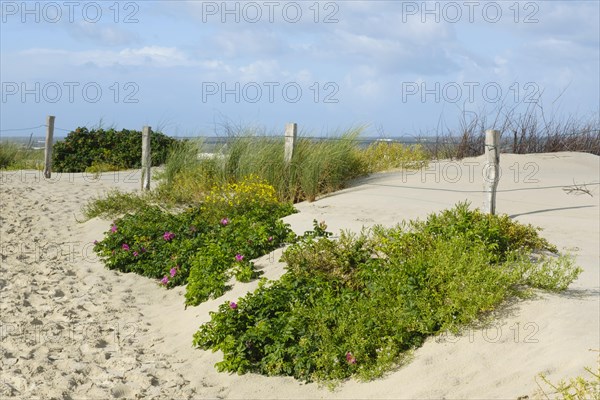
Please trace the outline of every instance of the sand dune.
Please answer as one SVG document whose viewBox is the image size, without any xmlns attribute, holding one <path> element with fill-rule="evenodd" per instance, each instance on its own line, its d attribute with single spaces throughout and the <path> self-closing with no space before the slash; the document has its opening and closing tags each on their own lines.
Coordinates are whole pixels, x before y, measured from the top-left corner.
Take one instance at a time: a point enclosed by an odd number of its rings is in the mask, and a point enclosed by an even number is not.
<svg viewBox="0 0 600 400">
<path fill-rule="evenodd" d="M 500 314 L 495 324 L 484 329 L 467 330 L 463 336 L 430 338 L 414 355 L 412 362 L 373 382 L 346 381 L 333 391 L 314 384 L 302 384 L 291 378 L 220 374 L 212 367 L 220 355 L 191 348 L 192 335 L 222 301 L 234 299 L 255 288 L 257 283 L 238 284 L 223 297 L 186 310 L 183 305 L 183 288 L 167 291 L 148 278 L 106 270 L 92 252 L 91 242 L 100 238 L 111 222 L 97 219 L 78 224 L 82 204 L 109 189 L 138 190 L 140 176 L 135 172 L 108 173 L 97 179 L 85 174 L 56 174 L 48 181 L 37 171 L 3 172 L 0 192 L 2 261 L 0 271 L 1 321 L 0 337 L 1 369 L 0 394 L 4 397 L 31 398 L 240 398 L 518 398 L 537 391 L 535 376 L 544 371 L 552 381 L 585 373 L 583 367 L 595 365 L 600 347 L 600 157 L 576 153 L 549 154 L 501 156 L 502 175 L 498 196 L 498 211 L 543 228 L 543 235 L 562 250 L 573 253 L 585 272 L 564 294 L 539 293 L 537 298 L 509 305 Z M 356 230 L 376 224 L 393 225 L 404 219 L 420 217 L 453 206 L 457 201 L 470 200 L 474 207 L 482 204 L 482 157 L 455 162 L 443 161 L 417 172 L 391 172 L 364 178 L 352 187 L 310 203 L 298 204 L 299 213 L 285 218 L 299 234 L 312 227 L 312 219 L 325 220 L 331 230 Z M 284 272 L 278 251 L 255 262 L 269 278 L 276 278 Z M 593 196 L 579 192 L 567 193 L 563 187 L 585 183 Z"/>
</svg>

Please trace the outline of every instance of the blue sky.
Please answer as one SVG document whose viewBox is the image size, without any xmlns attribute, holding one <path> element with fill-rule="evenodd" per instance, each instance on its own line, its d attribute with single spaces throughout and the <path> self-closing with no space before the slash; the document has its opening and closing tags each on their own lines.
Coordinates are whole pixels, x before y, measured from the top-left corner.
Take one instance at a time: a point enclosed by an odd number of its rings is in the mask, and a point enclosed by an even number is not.
<svg viewBox="0 0 600 400">
<path fill-rule="evenodd" d="M 321 136 L 358 125 L 367 125 L 366 135 L 405 136 L 456 127 L 463 110 L 493 117 L 501 104 L 523 110 L 536 100 L 548 115 L 598 119 L 600 100 L 600 7 L 598 1 L 458 1 L 454 2 L 388 1 L 151 1 L 43 2 L 1 1 L 1 73 L 2 89 L 0 128 L 3 136 L 43 134 L 43 129 L 11 131 L 43 124 L 48 113 L 56 116 L 56 126 L 65 129 L 102 124 L 136 130 L 147 124 L 175 136 L 215 135 L 224 123 L 264 128 L 271 133 L 282 131 L 286 122 L 297 122 L 302 132 Z"/>
</svg>

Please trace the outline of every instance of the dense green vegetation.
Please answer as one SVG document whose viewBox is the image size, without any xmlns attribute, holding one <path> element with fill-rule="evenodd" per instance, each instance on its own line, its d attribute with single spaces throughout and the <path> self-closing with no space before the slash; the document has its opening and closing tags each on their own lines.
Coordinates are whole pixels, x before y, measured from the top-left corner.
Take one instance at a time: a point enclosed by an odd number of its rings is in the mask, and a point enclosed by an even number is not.
<svg viewBox="0 0 600 400">
<path fill-rule="evenodd" d="M 317 225 L 316 233 L 307 235 L 285 251 L 283 259 L 287 264 L 287 271 L 279 281 L 263 282 L 257 290 L 238 300 L 225 302 L 195 334 L 194 343 L 199 348 L 223 351 L 223 360 L 216 365 L 220 371 L 261 373 L 267 375 L 289 375 L 305 381 L 343 379 L 352 376 L 368 379 L 379 376 L 403 359 L 409 350 L 421 345 L 426 337 L 449 330 L 456 331 L 502 305 L 510 297 L 525 294 L 530 287 L 563 291 L 581 272 L 567 256 L 543 255 L 540 263 L 532 261 L 531 252 L 557 251 L 555 247 L 539 236 L 535 228 L 516 223 L 505 216 L 492 216 L 469 210 L 467 204 L 459 204 L 454 209 L 431 215 L 425 222 L 413 222 L 390 229 L 380 227 L 358 234 L 342 232 L 338 240 L 333 240 Z"/>
<path fill-rule="evenodd" d="M 141 155 L 142 133 L 138 131 L 124 129 L 120 131 L 113 129 L 95 129 L 89 130 L 83 127 L 70 132 L 65 139 L 55 143 L 53 151 L 53 170 L 57 172 L 98 172 L 141 167 Z M 159 165 L 164 163 L 170 148 L 176 140 L 161 133 L 153 132 L 151 136 L 151 150 L 152 165 Z"/>
<path fill-rule="evenodd" d="M 107 267 L 125 272 L 133 272 L 149 277 L 161 280 L 161 284 L 168 287 L 187 284 L 186 305 L 196 305 L 210 298 L 222 295 L 227 289 L 227 281 L 232 277 L 245 282 L 258 276 L 251 260 L 271 251 L 292 236 L 290 228 L 279 219 L 295 211 L 290 203 L 279 203 L 272 188 L 253 176 L 237 184 L 229 184 L 213 188 L 201 207 L 193 207 L 175 215 L 156 206 L 141 208 L 114 221 L 103 240 L 96 243 L 94 249 L 104 261 Z"/>
</svg>

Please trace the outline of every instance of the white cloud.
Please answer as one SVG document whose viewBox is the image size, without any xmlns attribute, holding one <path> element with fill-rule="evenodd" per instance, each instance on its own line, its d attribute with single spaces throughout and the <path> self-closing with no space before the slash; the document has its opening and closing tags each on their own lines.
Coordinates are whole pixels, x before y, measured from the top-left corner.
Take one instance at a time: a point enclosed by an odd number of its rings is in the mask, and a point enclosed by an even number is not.
<svg viewBox="0 0 600 400">
<path fill-rule="evenodd" d="M 301 85 L 305 85 L 307 86 L 315 82 L 312 74 L 310 70 L 304 69 L 303 69 L 294 74 L 294 78 L 293 80 Z"/>
<path fill-rule="evenodd" d="M 600 3 L 593 1 L 572 1 L 568 2 L 543 2 L 539 3 L 539 10 L 535 17 L 539 22 L 531 24 L 514 24 L 513 28 L 524 30 L 530 35 L 547 39 L 565 40 L 574 43 L 578 43 L 594 49 L 597 52 L 599 44 L 600 35 L 600 24 L 597 22 L 600 14 Z"/>
<path fill-rule="evenodd" d="M 500 77 L 507 77 L 508 69 L 509 65 L 508 64 L 508 59 L 504 57 L 500 56 L 496 56 L 494 59 L 495 66 L 494 66 L 493 70 L 496 75 Z"/>
<path fill-rule="evenodd" d="M 218 32 L 214 38 L 214 46 L 213 50 L 218 52 L 224 56 L 229 58 L 250 56 L 254 57 L 269 56 L 280 54 L 284 52 L 286 47 L 274 33 L 266 30 L 256 29 L 251 30 L 229 31 Z"/>
<path fill-rule="evenodd" d="M 567 62 L 572 62 L 584 64 L 594 63 L 598 64 L 598 51 L 596 48 L 596 53 L 590 53 L 589 49 L 584 45 L 580 43 L 575 43 L 567 39 L 550 38 L 552 37 L 529 41 L 523 48 L 523 51 L 528 53 L 533 57 L 542 57 L 547 60 L 547 64 L 557 65 L 561 65 Z"/>
<path fill-rule="evenodd" d="M 16 81 L 72 80 L 135 81 L 145 88 L 143 112 L 135 110 L 125 118 L 138 118 L 151 107 L 180 109 L 187 107 L 195 111 L 181 114 L 182 124 L 198 124 L 197 90 L 203 82 L 248 82 L 298 82 L 309 96 L 312 84 L 318 81 L 322 97 L 330 91 L 322 86 L 327 82 L 338 83 L 340 104 L 317 104 L 307 108 L 300 104 L 273 104 L 267 108 L 276 118 L 286 115 L 286 109 L 320 123 L 316 115 L 326 109 L 325 119 L 344 124 L 349 116 L 368 116 L 375 121 L 396 123 L 399 110 L 409 115 L 412 126 L 427 123 L 445 107 L 454 111 L 455 104 L 416 101 L 413 109 L 401 102 L 402 83 L 422 82 L 431 88 L 437 81 L 442 85 L 448 82 L 499 82 L 505 94 L 512 95 L 512 87 L 518 87 L 521 98 L 528 93 L 524 85 L 533 81 L 553 99 L 567 86 L 568 90 L 561 100 L 569 107 L 597 107 L 600 70 L 598 2 L 520 2 L 522 20 L 526 15 L 525 4 L 538 4 L 535 24 L 514 23 L 511 8 L 514 2 L 502 2 L 504 17 L 497 25 L 482 20 L 479 6 L 475 24 L 467 23 L 465 14 L 460 23 L 435 22 L 433 17 L 422 23 L 420 14 L 403 20 L 401 1 L 362 1 L 332 2 L 320 1 L 321 19 L 326 15 L 324 4 L 335 4 L 340 8 L 335 16 L 340 22 L 330 24 L 314 23 L 311 8 L 316 2 L 300 2 L 306 14 L 302 21 L 293 24 L 282 22 L 279 15 L 277 23 L 221 23 L 220 16 L 214 16 L 205 24 L 201 18 L 201 2 L 140 2 L 139 25 L 116 25 L 109 19 L 98 25 L 76 23 L 56 29 L 57 25 L 12 24 L 2 28 L 2 74 L 8 79 Z M 231 103 L 218 104 L 218 111 L 228 115 L 255 115 L 266 110 Z M 207 109 L 205 119 L 213 119 Z"/>
<path fill-rule="evenodd" d="M 34 57 L 43 56 L 44 60 L 48 61 L 54 65 L 58 64 L 70 66 L 93 65 L 100 67 L 127 66 L 138 66 L 168 68 L 169 67 L 191 67 L 195 66 L 204 68 L 210 70 L 227 67 L 222 61 L 216 60 L 194 60 L 189 58 L 187 54 L 175 47 L 147 46 L 139 48 L 126 48 L 119 51 L 107 50 L 97 50 L 75 51 L 56 49 L 42 49 L 37 48 L 20 51 L 20 55 L 24 57 Z"/>
<path fill-rule="evenodd" d="M 384 87 L 384 83 L 383 85 L 382 82 L 374 80 L 367 80 L 358 85 L 356 89 L 357 93 L 360 97 L 364 97 L 372 99 L 380 97 Z"/>
<path fill-rule="evenodd" d="M 81 21 L 77 23 L 68 24 L 68 31 L 74 38 L 78 40 L 82 38 L 99 45 L 108 46 L 116 46 L 131 45 L 140 41 L 138 35 L 134 33 L 121 28 L 120 26 L 107 26 Z"/>
<path fill-rule="evenodd" d="M 251 82 L 274 81 L 278 80 L 285 72 L 280 69 L 278 61 L 272 60 L 260 60 L 247 65 L 239 67 L 239 73 L 240 71 L 239 79 L 243 82 Z"/>
<path fill-rule="evenodd" d="M 328 47 L 336 50 L 329 53 L 329 59 L 335 58 L 356 64 L 375 66 L 381 75 L 414 73 L 435 74 L 450 72 L 458 68 L 454 58 L 462 52 L 451 43 L 444 43 L 443 41 L 433 42 L 427 45 L 417 44 L 409 40 L 385 36 L 377 36 L 340 30 L 336 31 L 336 35 L 326 40 Z"/>
<path fill-rule="evenodd" d="M 359 99 L 362 104 L 366 98 L 371 102 L 375 102 L 383 100 L 388 94 L 387 92 L 390 88 L 386 78 L 378 76 L 378 72 L 375 68 L 368 66 L 358 66 L 345 75 L 340 90 L 340 95 L 342 95 L 347 99 Z"/>
</svg>

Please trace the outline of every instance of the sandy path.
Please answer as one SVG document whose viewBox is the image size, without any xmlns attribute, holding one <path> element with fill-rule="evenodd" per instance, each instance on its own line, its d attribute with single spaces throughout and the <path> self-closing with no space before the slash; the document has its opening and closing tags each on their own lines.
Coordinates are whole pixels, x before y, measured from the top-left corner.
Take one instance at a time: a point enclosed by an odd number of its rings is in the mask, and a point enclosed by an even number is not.
<svg viewBox="0 0 600 400">
<path fill-rule="evenodd" d="M 81 226 L 76 223 L 75 216 L 83 202 L 114 183 L 85 179 L 80 175 L 57 175 L 54 181 L 39 180 L 39 175 L 6 173 L 2 175 L 1 212 L 2 263 L 0 271 L 0 288 L 2 309 L 1 374 L 0 395 L 24 398 L 107 398 L 124 396 L 130 398 L 189 398 L 194 394 L 181 374 L 173 371 L 174 356 L 154 351 L 151 344 L 156 340 L 146 323 L 133 295 L 132 284 L 119 274 L 98 268 L 89 242 L 81 238 Z"/>
</svg>

